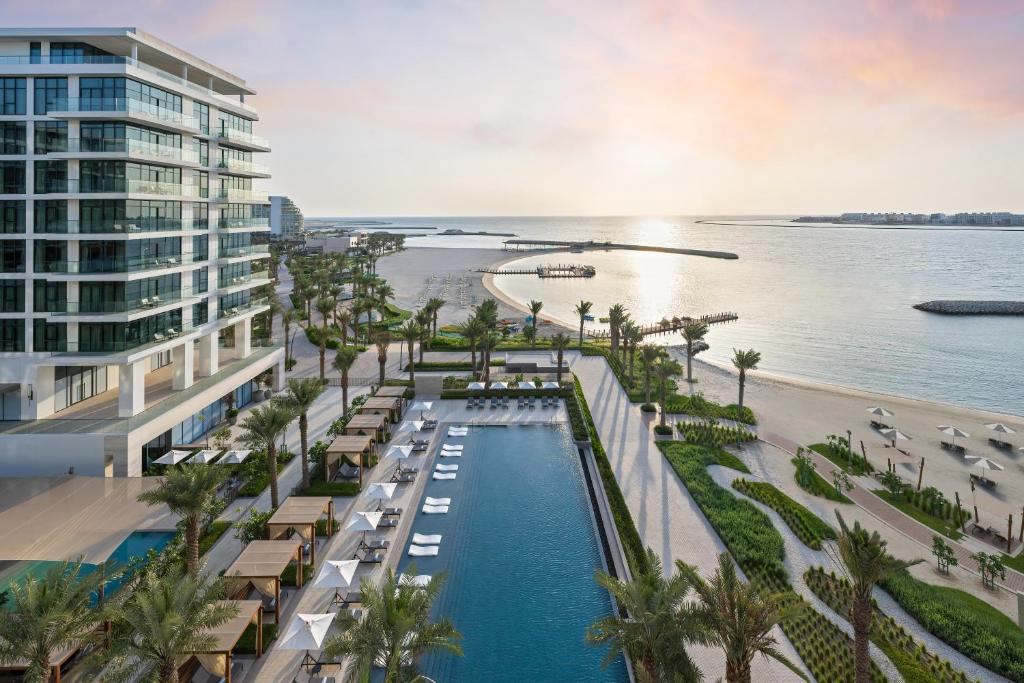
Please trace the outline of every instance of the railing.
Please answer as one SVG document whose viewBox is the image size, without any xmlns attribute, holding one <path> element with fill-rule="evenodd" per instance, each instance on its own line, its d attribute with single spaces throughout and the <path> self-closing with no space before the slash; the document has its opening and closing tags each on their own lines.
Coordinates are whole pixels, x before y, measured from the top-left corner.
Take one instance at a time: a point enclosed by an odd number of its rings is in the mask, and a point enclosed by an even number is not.
<svg viewBox="0 0 1024 683">
<path fill-rule="evenodd" d="M 269 302 L 269 297 L 261 297 L 239 305 L 218 310 L 218 317 L 221 319 L 226 319 L 241 315 L 261 306 L 266 306 Z"/>
<path fill-rule="evenodd" d="M 81 302 L 65 301 L 49 305 L 47 313 L 60 315 L 93 315 L 130 313 L 148 310 L 171 304 L 175 304 L 194 297 L 190 288 L 184 288 L 179 292 L 174 292 L 126 301 Z"/>
<path fill-rule="evenodd" d="M 170 123 L 199 131 L 199 121 L 195 117 L 173 110 L 150 103 L 146 103 L 132 98 L 58 98 L 48 110 L 50 115 L 55 112 L 121 112 L 165 123 Z"/>
<path fill-rule="evenodd" d="M 35 194 L 71 194 L 78 193 L 80 184 L 78 179 L 51 179 L 39 184 L 34 189 Z"/>
<path fill-rule="evenodd" d="M 40 225 L 35 225 L 34 232 L 42 234 L 114 234 L 137 233 L 164 231 L 200 231 L 208 229 L 208 219 L 200 219 L 141 218 L 135 219 L 124 219 L 98 224 L 94 222 L 84 223 L 78 220 L 49 221 Z"/>
<path fill-rule="evenodd" d="M 67 341 L 62 349 L 49 349 L 53 351 L 72 354 L 77 353 L 116 353 L 134 350 L 149 345 L 162 343 L 188 333 L 195 329 L 193 323 L 182 323 L 174 325 L 169 325 L 161 330 L 151 333 L 144 338 L 128 340 L 116 340 L 96 342 Z"/>
<path fill-rule="evenodd" d="M 171 268 L 196 262 L 200 262 L 206 259 L 194 259 L 192 254 L 126 259 L 121 258 L 80 261 L 63 260 L 59 261 L 46 261 L 35 264 L 35 271 L 42 273 L 98 274 L 105 273 L 125 273 L 158 268 Z"/>
<path fill-rule="evenodd" d="M 219 258 L 231 258 L 243 256 L 258 255 L 269 255 L 269 245 L 265 244 L 254 244 L 250 245 L 223 248 L 219 250 Z"/>
<path fill-rule="evenodd" d="M 221 126 L 216 133 L 217 137 L 231 142 L 242 143 L 265 148 L 271 147 L 267 138 L 253 134 L 253 133 L 236 129 L 229 126 Z"/>
<path fill-rule="evenodd" d="M 89 153 L 126 153 L 171 160 L 199 163 L 198 153 L 193 149 L 164 145 L 128 138 L 87 138 L 83 139 L 73 138 L 68 140 L 67 150 L 51 150 L 51 152 Z"/>
<path fill-rule="evenodd" d="M 218 220 L 218 228 L 222 230 L 228 229 L 241 228 L 269 227 L 269 218 L 255 217 L 242 218 L 220 217 Z"/>
<path fill-rule="evenodd" d="M 217 161 L 215 168 L 228 171 L 256 173 L 270 175 L 269 166 L 255 162 L 242 160 L 234 158 L 228 158 Z"/>
<path fill-rule="evenodd" d="M 247 274 L 237 275 L 229 277 L 218 277 L 218 284 L 219 288 L 227 288 L 250 283 L 254 281 L 269 279 L 269 271 L 257 271 Z"/>
<path fill-rule="evenodd" d="M 125 193 L 148 194 L 168 196 L 199 197 L 199 188 L 190 184 L 176 183 L 135 179 L 118 179 L 117 182 L 107 184 L 102 182 L 96 183 L 79 183 L 81 193 Z"/>
<path fill-rule="evenodd" d="M 244 201 L 269 202 L 269 194 L 265 191 L 230 188 L 222 188 L 212 192 L 212 198 L 222 201 Z"/>
</svg>

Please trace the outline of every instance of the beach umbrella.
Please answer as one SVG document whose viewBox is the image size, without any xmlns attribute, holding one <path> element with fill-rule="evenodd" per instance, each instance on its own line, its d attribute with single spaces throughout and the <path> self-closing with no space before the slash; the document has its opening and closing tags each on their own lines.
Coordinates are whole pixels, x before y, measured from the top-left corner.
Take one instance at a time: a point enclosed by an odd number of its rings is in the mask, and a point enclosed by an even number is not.
<svg viewBox="0 0 1024 683">
<path fill-rule="evenodd" d="M 882 417 L 890 417 L 895 416 L 893 412 L 883 407 L 878 406 L 874 407 L 869 407 L 866 411 L 874 415 Z"/>
<path fill-rule="evenodd" d="M 207 449 L 196 453 L 193 457 L 188 460 L 188 464 L 208 464 L 217 458 L 220 453 L 220 450 L 211 449 Z"/>
<path fill-rule="evenodd" d="M 412 446 L 406 445 L 396 445 L 390 447 L 383 457 L 394 457 L 397 459 L 404 459 L 410 457 L 412 450 Z"/>
<path fill-rule="evenodd" d="M 339 589 L 351 587 L 356 570 L 360 563 L 358 559 L 351 560 L 329 560 L 325 561 L 313 583 L 314 586 L 322 588 L 334 588 L 335 592 L 332 604 L 340 603 Z"/>
<path fill-rule="evenodd" d="M 480 391 L 486 388 L 484 383 L 480 382 L 471 382 L 467 387 L 468 390 L 473 391 Z"/>
<path fill-rule="evenodd" d="M 496 381 L 491 384 L 491 389 L 504 390 L 508 388 L 507 382 L 500 381 Z"/>
<path fill-rule="evenodd" d="M 998 433 L 1005 434 L 1013 434 L 1017 431 L 1005 424 L 996 422 L 997 423 L 988 423 L 984 426 L 989 429 Z"/>
<path fill-rule="evenodd" d="M 250 454 L 252 450 L 233 450 L 227 452 L 216 464 L 220 465 L 241 464 Z"/>
<path fill-rule="evenodd" d="M 192 451 L 176 450 L 172 450 L 159 458 L 153 461 L 153 464 L 166 465 L 175 465 L 187 459 L 192 455 Z"/>
<path fill-rule="evenodd" d="M 429 401 L 418 401 L 410 406 L 410 410 L 416 411 L 417 409 L 420 413 L 420 418 L 422 421 L 424 411 L 429 411 L 432 407 L 433 402 Z"/>
<path fill-rule="evenodd" d="M 366 535 L 367 532 L 375 530 L 383 516 L 383 513 L 379 511 L 366 511 L 362 512 L 355 512 L 346 525 L 345 529 L 348 531 L 363 532 L 363 542 L 365 545 Z"/>
<path fill-rule="evenodd" d="M 966 460 L 974 460 L 972 466 L 988 471 L 1002 471 L 1006 468 L 999 464 L 986 458 L 979 456 L 967 456 Z M 983 474 L 981 478 L 985 478 Z"/>
<path fill-rule="evenodd" d="M 295 615 L 282 636 L 276 644 L 277 648 L 283 650 L 305 650 L 305 655 L 300 666 L 311 666 L 317 663 L 315 659 L 310 656 L 310 650 L 320 650 L 331 624 L 335 617 L 335 613 L 315 614 L 304 614 L 300 613 Z"/>
<path fill-rule="evenodd" d="M 954 426 L 938 426 L 937 429 L 944 434 L 950 435 L 953 439 L 954 446 L 956 437 L 967 438 L 971 435 L 970 434 Z"/>
<path fill-rule="evenodd" d="M 542 389 L 546 389 L 555 390 L 561 388 L 558 382 L 551 382 L 549 381 L 542 384 Z"/>
<path fill-rule="evenodd" d="M 891 440 L 894 448 L 897 440 L 904 440 L 908 441 L 912 438 L 895 428 L 880 431 L 882 435 Z"/>
<path fill-rule="evenodd" d="M 387 500 L 391 500 L 397 487 L 397 483 L 373 483 L 368 486 L 366 492 L 368 500 L 378 500 L 378 512 L 381 508 L 383 501 Z"/>
</svg>

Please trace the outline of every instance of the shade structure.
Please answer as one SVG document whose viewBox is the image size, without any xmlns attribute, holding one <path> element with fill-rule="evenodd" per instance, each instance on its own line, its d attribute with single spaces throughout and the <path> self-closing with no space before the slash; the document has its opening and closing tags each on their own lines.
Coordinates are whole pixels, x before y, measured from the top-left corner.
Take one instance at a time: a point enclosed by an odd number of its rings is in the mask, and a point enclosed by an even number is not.
<svg viewBox="0 0 1024 683">
<path fill-rule="evenodd" d="M 890 440 L 894 442 L 898 440 L 904 440 L 908 441 L 912 438 L 897 429 L 888 429 L 881 431 L 881 434 Z"/>
<path fill-rule="evenodd" d="M 978 456 L 967 456 L 966 460 L 973 461 L 972 466 L 985 470 L 992 471 L 1003 471 L 1005 468 L 1001 465 L 984 457 Z"/>
<path fill-rule="evenodd" d="M 548 381 L 543 383 L 541 388 L 547 390 L 555 390 L 562 388 L 558 382 L 552 382 Z"/>
<path fill-rule="evenodd" d="M 327 518 L 327 536 L 331 535 L 334 522 L 334 504 L 331 496 L 291 496 L 284 501 L 266 524 L 269 538 L 276 539 L 292 530 L 300 534 L 304 539 L 310 541 L 310 564 L 316 567 L 316 522 L 326 514 Z"/>
<path fill-rule="evenodd" d="M 467 389 L 471 391 L 481 391 L 486 388 L 485 384 L 481 382 L 472 382 L 468 384 Z"/>
<path fill-rule="evenodd" d="M 345 529 L 349 531 L 361 532 L 365 533 L 376 529 L 383 515 L 381 511 L 360 511 L 354 513 L 346 525 Z"/>
<path fill-rule="evenodd" d="M 366 496 L 368 500 L 374 500 L 378 501 L 378 510 L 382 502 L 390 500 L 393 497 L 397 487 L 397 483 L 373 483 L 368 486 L 366 490 Z"/>
<path fill-rule="evenodd" d="M 225 578 L 236 586 L 231 591 L 245 588 L 245 584 L 250 585 L 262 594 L 274 598 L 274 608 L 275 622 L 280 623 L 280 607 L 281 576 L 293 560 L 301 567 L 302 555 L 301 551 L 302 543 L 297 538 L 286 540 L 255 540 L 250 542 L 236 559 L 224 572 Z M 297 586 L 301 587 L 302 572 L 296 571 Z"/>
<path fill-rule="evenodd" d="M 508 388 L 507 383 L 502 381 L 496 381 L 491 384 L 491 389 L 504 390 Z"/>
<path fill-rule="evenodd" d="M 431 410 L 433 403 L 432 401 L 415 401 L 409 408 L 410 410 L 419 411 L 426 411 Z"/>
<path fill-rule="evenodd" d="M 951 425 L 949 426 L 938 426 L 937 429 L 941 432 L 954 437 L 966 438 L 970 436 L 970 434 L 961 429 Z"/>
<path fill-rule="evenodd" d="M 306 614 L 298 613 L 293 618 L 282 637 L 277 641 L 276 648 L 286 650 L 317 650 L 321 648 L 322 644 L 335 617 L 335 613 L 315 614 Z"/>
<path fill-rule="evenodd" d="M 175 465 L 187 459 L 192 456 L 192 451 L 172 450 L 152 462 L 155 464 L 164 465 Z"/>
<path fill-rule="evenodd" d="M 1017 431 L 1005 424 L 996 422 L 997 423 L 989 423 L 985 424 L 985 427 L 998 433 L 1009 434 L 1013 434 Z"/>
<path fill-rule="evenodd" d="M 398 425 L 398 426 L 395 430 L 396 434 L 418 432 L 423 426 L 423 421 L 404 421 Z"/>
<path fill-rule="evenodd" d="M 335 594 L 332 602 L 340 602 L 339 589 L 349 589 L 354 581 L 355 573 L 360 562 L 357 558 L 350 560 L 326 560 L 313 582 L 313 586 L 321 588 L 335 588 Z"/>
<path fill-rule="evenodd" d="M 383 457 L 393 457 L 397 459 L 405 459 L 410 457 L 412 453 L 412 446 L 408 445 L 396 445 L 389 448 Z"/>
<path fill-rule="evenodd" d="M 227 452 L 224 456 L 217 461 L 216 464 L 221 465 L 239 464 L 245 461 L 246 458 L 251 454 L 251 450 L 232 450 Z"/>
<path fill-rule="evenodd" d="M 192 456 L 188 461 L 189 464 L 208 464 L 214 461 L 220 453 L 220 451 L 215 449 L 206 449 L 199 452 Z"/>
<path fill-rule="evenodd" d="M 879 406 L 875 406 L 867 408 L 867 412 L 877 416 L 886 417 L 890 417 L 895 416 L 893 412 L 883 407 Z"/>
</svg>

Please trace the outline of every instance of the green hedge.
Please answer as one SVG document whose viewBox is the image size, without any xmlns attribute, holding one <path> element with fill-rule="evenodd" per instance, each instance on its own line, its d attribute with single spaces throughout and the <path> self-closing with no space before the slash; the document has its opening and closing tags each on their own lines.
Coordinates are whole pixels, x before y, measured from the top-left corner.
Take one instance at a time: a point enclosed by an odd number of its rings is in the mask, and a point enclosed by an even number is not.
<svg viewBox="0 0 1024 683">
<path fill-rule="evenodd" d="M 296 564 L 292 563 L 285 568 L 281 574 L 281 580 L 282 586 L 296 586 Z M 303 574 L 303 586 L 306 586 L 313 576 L 314 572 L 314 568 L 311 564 L 302 564 Z"/>
<path fill-rule="evenodd" d="M 267 472 L 265 451 L 254 451 L 243 465 L 247 478 L 245 482 L 238 492 L 238 497 L 254 497 L 260 495 L 269 485 L 269 477 Z M 279 451 L 277 455 L 279 475 L 296 454 L 289 451 Z M 250 465 L 249 461 L 253 461 Z"/>
<path fill-rule="evenodd" d="M 779 514 L 794 533 L 804 544 L 815 550 L 821 550 L 823 540 L 836 540 L 836 533 L 831 527 L 803 506 L 769 483 L 763 482 L 752 482 L 742 478 L 733 481 L 732 485 L 736 490 L 769 506 Z"/>
<path fill-rule="evenodd" d="M 214 521 L 209 526 L 201 535 L 199 541 L 199 555 L 201 556 L 210 550 L 232 525 L 230 521 Z"/>
<path fill-rule="evenodd" d="M 234 654 L 254 655 L 256 651 L 256 624 L 250 624 L 246 629 L 236 644 L 233 650 Z M 276 639 L 277 635 L 277 624 L 264 622 L 262 626 L 262 644 L 264 653 L 268 650 L 272 641 Z"/>
<path fill-rule="evenodd" d="M 850 464 L 851 460 L 847 455 L 846 451 L 840 451 L 825 443 L 817 443 L 809 446 L 810 449 L 828 459 L 834 464 L 843 469 L 856 476 L 861 476 L 865 474 L 863 456 L 855 452 L 852 455 L 852 465 Z M 875 470 L 869 465 L 869 472 Z"/>
<path fill-rule="evenodd" d="M 949 520 L 929 513 L 913 504 L 913 496 L 894 494 L 887 490 L 879 489 L 872 492 L 905 514 L 941 534 L 954 540 L 958 540 L 964 537 L 958 525 Z M 971 517 L 970 513 L 965 510 L 960 510 L 965 521 Z"/>
<path fill-rule="evenodd" d="M 747 429 L 739 427 L 719 424 L 711 420 L 706 419 L 699 423 L 680 421 L 676 423 L 677 428 L 687 442 L 700 445 L 715 447 L 720 447 L 730 444 L 757 441 L 757 435 Z"/>
<path fill-rule="evenodd" d="M 351 481 L 323 482 L 322 477 L 313 479 L 309 487 L 305 489 L 297 488 L 293 494 L 296 496 L 318 496 L 347 497 L 359 495 L 360 489 L 358 481 Z"/>
<path fill-rule="evenodd" d="M 930 585 L 916 579 L 904 570 L 881 583 L 882 587 L 916 620 L 931 633 L 979 664 L 1014 681 L 1024 682 L 1024 632 L 1003 614 L 983 601 L 959 590 Z"/>
</svg>

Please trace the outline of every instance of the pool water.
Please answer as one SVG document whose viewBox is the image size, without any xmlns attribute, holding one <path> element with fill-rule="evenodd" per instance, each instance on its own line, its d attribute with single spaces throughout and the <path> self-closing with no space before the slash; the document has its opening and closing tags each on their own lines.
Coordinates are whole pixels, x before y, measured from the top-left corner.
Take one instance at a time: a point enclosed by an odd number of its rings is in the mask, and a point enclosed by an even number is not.
<svg viewBox="0 0 1024 683">
<path fill-rule="evenodd" d="M 414 561 L 417 574 L 449 573 L 435 607 L 435 617 L 448 617 L 462 634 L 463 658 L 441 653 L 428 655 L 419 664 L 424 674 L 438 681 L 627 681 L 626 669 L 621 657 L 606 668 L 600 667 L 606 649 L 585 644 L 584 636 L 589 625 L 612 612 L 611 596 L 594 582 L 594 571 L 605 567 L 578 454 L 566 427 L 546 425 L 473 427 L 468 437 L 444 439 L 465 446 L 463 458 L 435 458 L 435 463 L 459 464 L 456 480 L 427 480 L 424 496 L 452 498 L 449 514 L 429 515 L 417 513 L 412 532 L 443 535 L 438 557 L 410 558 L 405 547 L 399 568 L 405 572 Z"/>
</svg>

